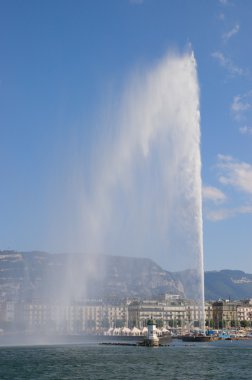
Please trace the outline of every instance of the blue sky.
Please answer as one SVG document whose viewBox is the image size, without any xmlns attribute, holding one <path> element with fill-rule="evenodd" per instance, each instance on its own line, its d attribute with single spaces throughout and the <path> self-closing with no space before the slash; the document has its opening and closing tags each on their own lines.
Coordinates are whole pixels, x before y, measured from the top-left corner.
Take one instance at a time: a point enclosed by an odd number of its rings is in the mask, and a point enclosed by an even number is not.
<svg viewBox="0 0 252 380">
<path fill-rule="evenodd" d="M 1 180 L 0 203 L 0 249 L 61 251 L 67 228 L 74 228 L 74 223 L 67 221 L 72 202 L 66 202 L 66 197 L 75 196 L 69 191 L 66 195 L 65 188 L 71 189 L 71 175 L 77 159 L 81 157 L 87 171 L 93 169 L 88 166 L 90 149 L 97 135 L 102 133 L 102 118 L 106 118 L 105 102 L 112 96 L 119 95 L 129 75 L 142 65 L 153 64 L 169 50 L 183 51 L 191 43 L 197 61 L 201 98 L 202 168 L 204 204 L 204 234 L 205 266 L 207 270 L 227 268 L 245 270 L 252 273 L 252 55 L 251 45 L 252 27 L 251 21 L 252 5 L 251 0 L 160 0 L 12 1 L 0 1 L 0 175 Z"/>
</svg>

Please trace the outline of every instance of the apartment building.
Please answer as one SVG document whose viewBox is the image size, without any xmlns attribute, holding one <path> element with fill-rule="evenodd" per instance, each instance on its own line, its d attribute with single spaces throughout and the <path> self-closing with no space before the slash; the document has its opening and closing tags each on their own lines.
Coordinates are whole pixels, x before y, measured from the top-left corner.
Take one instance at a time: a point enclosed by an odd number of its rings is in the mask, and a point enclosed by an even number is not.
<svg viewBox="0 0 252 380">
<path fill-rule="evenodd" d="M 127 306 L 124 304 L 105 304 L 100 300 L 91 300 L 81 304 L 66 305 L 62 304 L 24 304 L 22 314 L 20 317 L 29 331 L 50 331 L 70 333 L 79 333 L 83 332 L 90 333 L 94 333 L 101 332 L 110 327 L 121 327 L 128 324 L 128 315 Z"/>
<path fill-rule="evenodd" d="M 152 317 L 166 327 L 186 327 L 199 326 L 202 315 L 201 309 L 195 301 L 191 300 L 182 299 L 178 297 L 170 296 L 172 297 L 166 297 L 162 300 L 144 300 L 132 302 L 128 307 L 129 323 L 128 322 L 129 327 L 135 326 L 142 329 L 146 324 L 147 320 Z M 212 308 L 210 304 L 205 304 L 205 314 L 209 320 L 212 319 Z"/>
<path fill-rule="evenodd" d="M 102 333 L 110 328 L 121 327 L 126 327 L 133 328 L 134 326 L 141 329 L 146 326 L 147 320 L 151 317 L 155 319 L 160 326 L 186 329 L 199 326 L 202 321 L 202 312 L 200 307 L 195 301 L 181 298 L 182 297 L 171 295 L 167 295 L 161 298 L 153 300 L 130 300 L 124 301 L 118 300 L 114 301 L 102 300 L 87 300 L 81 303 L 77 303 L 70 305 L 59 304 L 25 303 L 20 304 L 13 302 L 0 303 L 0 329 L 20 329 L 31 332 L 42 332 L 44 331 L 58 333 Z M 219 328 L 237 327 L 241 325 L 252 325 L 252 300 L 230 302 L 232 301 L 222 301 L 210 302 L 205 302 L 205 316 L 206 326 Z"/>
</svg>

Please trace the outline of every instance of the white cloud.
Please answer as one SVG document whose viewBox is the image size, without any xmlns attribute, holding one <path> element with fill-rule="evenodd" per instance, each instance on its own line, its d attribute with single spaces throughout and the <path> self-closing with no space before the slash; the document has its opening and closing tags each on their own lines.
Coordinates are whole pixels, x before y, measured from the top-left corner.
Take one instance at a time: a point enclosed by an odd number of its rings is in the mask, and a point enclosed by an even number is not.
<svg viewBox="0 0 252 380">
<path fill-rule="evenodd" d="M 252 165 L 248 163 L 244 162 L 239 162 L 241 161 L 235 159 L 230 156 L 218 155 L 218 163 L 217 165 L 220 170 L 219 180 L 222 184 L 226 185 L 230 185 L 237 189 L 246 193 L 252 194 Z"/>
<path fill-rule="evenodd" d="M 246 125 L 251 123 L 252 109 L 252 91 L 250 91 L 244 94 L 235 96 L 231 105 L 231 111 L 233 116 L 235 120 L 239 125 L 239 132 L 243 135 L 252 135 L 252 127 Z"/>
<path fill-rule="evenodd" d="M 252 105 L 247 102 L 242 101 L 242 97 L 240 96 L 235 96 L 231 107 L 233 112 L 242 112 L 248 110 L 251 106 Z"/>
<path fill-rule="evenodd" d="M 215 222 L 223 220 L 232 218 L 240 214 L 252 214 L 252 206 L 241 206 L 241 207 L 229 209 L 223 209 L 207 211 L 206 214 L 206 218 L 211 221 Z"/>
<path fill-rule="evenodd" d="M 215 203 L 222 203 L 226 201 L 226 196 L 222 191 L 215 187 L 205 186 L 204 186 L 202 190 L 203 198 L 205 200 L 209 200 L 214 202 Z"/>
<path fill-rule="evenodd" d="M 248 195 L 247 200 L 247 204 L 245 205 L 227 208 L 223 208 L 205 209 L 204 214 L 207 219 L 215 222 L 236 217 L 236 216 L 244 214 L 252 214 L 252 206 L 251 202 L 252 188 L 252 164 L 245 162 L 240 161 L 228 155 L 224 155 L 218 154 L 218 160 L 217 167 L 219 171 L 219 175 L 218 179 L 221 184 L 230 186 L 239 191 L 241 191 Z M 203 191 L 203 198 L 213 200 L 217 204 L 228 199 L 223 192 L 218 189 L 214 187 L 206 187 Z"/>
<path fill-rule="evenodd" d="M 244 135 L 252 135 L 252 127 L 249 127 L 245 125 L 245 126 L 239 128 L 239 132 Z"/>
<path fill-rule="evenodd" d="M 241 76 L 246 74 L 244 70 L 241 68 L 235 65 L 229 58 L 225 57 L 223 53 L 219 51 L 217 51 L 212 53 L 212 57 L 219 63 L 219 65 L 226 69 L 232 76 L 236 76 L 235 75 Z"/>
<path fill-rule="evenodd" d="M 235 120 L 239 122 L 240 121 L 244 120 L 245 116 L 245 114 L 248 110 L 252 109 L 252 91 L 249 91 L 249 92 L 242 95 L 238 95 L 234 97 L 231 107 L 231 110 L 234 116 Z"/>
<path fill-rule="evenodd" d="M 238 33 L 240 28 L 239 24 L 236 24 L 231 30 L 223 34 L 222 37 L 223 41 L 225 42 L 229 41 L 229 39 Z"/>
</svg>

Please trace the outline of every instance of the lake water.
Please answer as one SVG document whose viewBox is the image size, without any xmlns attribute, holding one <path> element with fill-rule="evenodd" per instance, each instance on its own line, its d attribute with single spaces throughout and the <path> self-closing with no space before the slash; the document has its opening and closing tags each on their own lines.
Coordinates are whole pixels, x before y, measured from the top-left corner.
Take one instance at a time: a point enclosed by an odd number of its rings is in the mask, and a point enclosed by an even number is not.
<svg viewBox="0 0 252 380">
<path fill-rule="evenodd" d="M 179 341 L 174 341 L 167 347 L 150 348 L 146 347 L 101 346 L 96 343 L 84 344 L 39 346 L 0 347 L 0 380 L 7 380 L 39 379 L 69 380 L 80 379 L 91 380 L 152 379 L 186 380 L 205 379 L 245 380 L 252 379 L 252 341 L 230 341 L 186 344 Z"/>
</svg>

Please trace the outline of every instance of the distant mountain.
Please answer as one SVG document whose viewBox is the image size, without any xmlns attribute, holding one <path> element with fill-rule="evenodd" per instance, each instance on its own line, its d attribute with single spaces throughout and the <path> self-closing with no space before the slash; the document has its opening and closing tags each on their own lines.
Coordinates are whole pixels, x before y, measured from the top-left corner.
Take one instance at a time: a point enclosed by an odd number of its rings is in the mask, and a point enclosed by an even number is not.
<svg viewBox="0 0 252 380">
<path fill-rule="evenodd" d="M 0 300 L 8 300 L 30 302 L 38 300 L 42 302 L 53 301 L 57 300 L 66 296 L 72 298 L 77 294 L 92 298 L 116 297 L 120 298 L 133 297 L 138 297 L 151 298 L 166 293 L 179 294 L 183 294 L 183 286 L 177 276 L 164 270 L 153 261 L 146 258 L 136 258 L 116 256 L 100 256 L 90 259 L 90 257 L 81 257 L 77 255 L 55 254 L 50 254 L 43 252 L 28 252 L 0 251 Z"/>
<path fill-rule="evenodd" d="M 215 300 L 220 298 L 225 299 L 243 299 L 252 298 L 252 274 L 248 274 L 242 271 L 234 270 L 223 270 L 219 271 L 213 271 L 205 272 L 205 298 L 211 300 Z"/>
<path fill-rule="evenodd" d="M 103 295 L 111 294 L 112 295 L 122 297 L 126 297 L 130 296 L 151 298 L 165 293 L 178 294 L 184 294 L 184 289 L 182 284 L 175 274 L 164 270 L 151 259 L 143 258 L 138 258 L 115 256 L 103 256 L 105 272 L 105 274 L 102 281 Z"/>
<path fill-rule="evenodd" d="M 56 287 L 61 287 L 65 271 L 66 263 L 66 255 L 52 255 L 45 252 L 27 252 L 5 251 L 0 251 L 0 300 L 21 301 L 28 302 L 35 299 L 46 300 L 48 299 L 48 287 L 52 288 L 51 289 L 50 295 L 55 294 Z"/>
<path fill-rule="evenodd" d="M 121 298 L 132 297 L 153 298 L 165 293 L 185 295 L 192 298 L 196 290 L 189 286 L 190 279 L 195 273 L 188 271 L 174 273 L 164 270 L 151 259 L 114 256 L 98 256 L 92 260 L 93 270 L 86 271 L 90 257 L 83 257 L 64 254 L 51 254 L 44 252 L 30 252 L 0 251 L 0 300 L 8 300 L 24 302 L 50 302 L 66 296 L 73 298 L 78 290 L 87 297 L 94 298 Z M 205 298 L 211 300 L 222 298 L 241 299 L 252 298 L 252 274 L 234 270 L 224 270 L 220 271 L 205 272 Z M 69 277 L 72 281 L 69 287 Z"/>
</svg>

